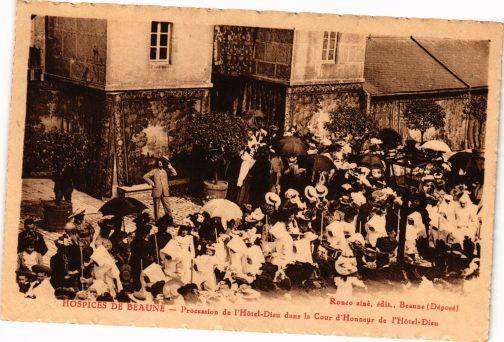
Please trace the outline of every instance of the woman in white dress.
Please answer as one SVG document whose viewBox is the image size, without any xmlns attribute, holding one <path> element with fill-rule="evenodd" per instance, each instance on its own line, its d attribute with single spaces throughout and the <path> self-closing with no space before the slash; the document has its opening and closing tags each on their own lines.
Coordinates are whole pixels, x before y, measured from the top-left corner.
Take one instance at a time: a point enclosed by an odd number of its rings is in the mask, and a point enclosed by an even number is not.
<svg viewBox="0 0 504 342">
<path fill-rule="evenodd" d="M 186 284 L 190 283 L 192 279 L 192 264 L 194 260 L 195 256 L 195 251 L 194 240 L 193 236 L 189 234 L 190 227 L 183 226 L 179 228 L 178 235 L 174 239 L 178 244 L 180 248 L 181 252 L 182 273 L 181 277 L 182 283 Z"/>
</svg>

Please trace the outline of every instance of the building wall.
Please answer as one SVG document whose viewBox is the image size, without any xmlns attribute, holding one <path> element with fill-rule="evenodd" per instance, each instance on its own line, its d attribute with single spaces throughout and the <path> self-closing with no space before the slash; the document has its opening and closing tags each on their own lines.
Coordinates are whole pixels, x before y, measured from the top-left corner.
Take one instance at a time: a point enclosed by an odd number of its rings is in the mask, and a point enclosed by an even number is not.
<svg viewBox="0 0 504 342">
<path fill-rule="evenodd" d="M 349 84 L 315 85 L 296 86 L 287 88 L 287 94 L 285 120 L 285 124 L 286 128 L 295 124 L 300 131 L 304 132 L 312 117 L 319 112 L 324 112 L 328 113 L 342 107 L 351 107 L 363 109 L 363 96 L 361 84 L 357 83 Z"/>
<path fill-rule="evenodd" d="M 294 30 L 261 28 L 258 27 L 255 45 L 252 74 L 259 77 L 263 77 L 275 81 L 281 80 L 289 82 L 291 74 L 292 52 L 293 46 Z"/>
<path fill-rule="evenodd" d="M 108 31 L 107 81 L 106 86 L 107 90 L 163 89 L 172 88 L 204 88 L 211 87 L 211 78 L 213 31 L 213 26 L 209 25 L 187 24 L 180 22 L 173 22 L 172 26 L 171 49 L 171 55 L 170 62 L 162 62 L 150 61 L 149 56 L 151 21 L 126 21 L 108 20 Z M 153 20 L 170 22 L 170 18 L 153 18 Z"/>
<path fill-rule="evenodd" d="M 433 130 L 432 128 L 425 133 L 424 140 L 440 139 L 446 141 L 452 150 L 461 150 L 467 148 L 484 148 L 484 129 L 481 136 L 479 136 L 479 124 L 476 120 L 464 117 L 463 112 L 465 106 L 469 100 L 469 95 L 465 93 L 449 95 L 438 94 L 433 96 L 413 97 L 416 99 L 433 99 L 444 109 L 446 113 L 444 129 Z M 375 119 L 381 128 L 389 127 L 395 129 L 402 135 L 404 139 L 413 139 L 419 141 L 419 133 L 408 129 L 403 117 L 403 113 L 407 105 L 413 98 L 401 98 L 372 98 L 369 112 Z M 470 96 L 486 96 L 480 94 Z"/>
<path fill-rule="evenodd" d="M 190 114 L 195 110 L 205 112 L 209 107 L 209 89 L 195 89 L 146 90 L 115 92 L 107 92 L 107 110 L 113 123 L 114 146 L 116 158 L 118 185 L 127 185 L 143 183 L 142 175 L 155 165 L 156 158 L 166 155 L 173 157 L 173 161 L 181 177 L 188 177 L 187 172 L 190 167 L 187 163 L 189 159 L 177 156 L 177 152 L 180 147 L 173 139 L 184 130 L 184 123 Z M 109 189 L 111 189 L 111 179 L 107 179 Z"/>
<path fill-rule="evenodd" d="M 80 84 L 96 88 L 105 88 L 106 74 L 105 66 L 107 62 L 107 21 L 99 19 L 71 18 L 65 17 L 47 17 L 46 63 L 46 72 L 51 75 L 55 76 Z"/>
<path fill-rule="evenodd" d="M 30 54 L 29 59 L 29 69 L 38 69 L 37 73 L 43 74 L 45 71 L 45 61 L 46 39 L 46 17 L 38 15 L 32 17 L 31 24 Z M 40 79 L 40 76 L 36 77 L 34 73 L 34 75 L 30 75 L 30 79 Z"/>
<path fill-rule="evenodd" d="M 363 82 L 365 51 L 365 36 L 357 34 L 343 33 L 337 33 L 337 40 L 336 61 L 331 63 L 322 61 L 322 57 L 323 31 L 304 31 L 296 30 L 295 32 L 292 68 L 291 84 L 330 83 L 338 83 Z"/>
<path fill-rule="evenodd" d="M 292 57 L 294 30 L 235 26 L 222 26 L 215 26 L 214 37 L 213 74 L 220 76 L 252 76 L 274 82 L 288 82 L 290 78 Z"/>
</svg>

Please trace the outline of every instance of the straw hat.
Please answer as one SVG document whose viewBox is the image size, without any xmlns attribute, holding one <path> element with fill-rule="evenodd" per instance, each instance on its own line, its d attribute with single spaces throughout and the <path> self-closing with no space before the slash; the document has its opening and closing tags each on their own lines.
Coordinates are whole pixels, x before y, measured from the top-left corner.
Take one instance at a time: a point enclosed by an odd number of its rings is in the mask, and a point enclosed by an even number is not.
<svg viewBox="0 0 504 342">
<path fill-rule="evenodd" d="M 309 185 L 305 187 L 305 197 L 311 202 L 315 202 L 317 199 L 317 192 L 314 186 Z"/>
<path fill-rule="evenodd" d="M 275 209 L 278 209 L 281 204 L 281 199 L 279 195 L 273 192 L 269 192 L 265 194 L 265 203 L 267 204 L 275 207 Z"/>
<path fill-rule="evenodd" d="M 299 196 L 299 192 L 296 190 L 291 188 L 291 189 L 286 190 L 285 195 L 286 198 L 288 199 L 292 199 Z"/>
<path fill-rule="evenodd" d="M 317 184 L 315 187 L 316 192 L 318 197 L 321 198 L 327 196 L 328 192 L 328 188 L 325 185 L 321 184 Z"/>
</svg>

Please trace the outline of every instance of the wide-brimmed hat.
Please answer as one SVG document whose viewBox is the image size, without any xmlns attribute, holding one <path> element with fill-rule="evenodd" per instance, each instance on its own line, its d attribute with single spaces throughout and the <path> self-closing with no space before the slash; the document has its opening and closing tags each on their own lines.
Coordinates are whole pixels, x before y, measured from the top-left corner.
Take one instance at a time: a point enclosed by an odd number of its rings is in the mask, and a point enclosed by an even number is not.
<svg viewBox="0 0 504 342">
<path fill-rule="evenodd" d="M 261 209 L 262 208 L 256 208 L 254 211 L 245 217 L 245 221 L 251 223 L 258 222 L 262 220 L 265 216 Z"/>
<path fill-rule="evenodd" d="M 305 196 L 309 201 L 314 202 L 316 201 L 318 197 L 317 194 L 315 187 L 309 185 L 305 187 Z"/>
<path fill-rule="evenodd" d="M 274 206 L 277 210 L 281 204 L 281 199 L 279 195 L 273 192 L 267 192 L 265 195 L 265 203 L 268 205 Z"/>
<path fill-rule="evenodd" d="M 287 199 L 291 199 L 299 196 L 299 192 L 296 190 L 291 188 L 285 191 L 285 196 Z"/>
<path fill-rule="evenodd" d="M 68 217 L 69 219 L 73 218 L 77 216 L 84 216 L 86 211 L 86 209 L 84 208 L 79 208 L 77 209 Z"/>
<path fill-rule="evenodd" d="M 168 156 L 163 155 L 160 159 L 165 163 L 168 163 L 166 164 L 170 163 L 170 160 Z"/>
<path fill-rule="evenodd" d="M 318 197 L 321 198 L 327 196 L 328 192 L 328 188 L 325 185 L 321 184 L 317 184 L 315 187 L 316 192 Z"/>
</svg>

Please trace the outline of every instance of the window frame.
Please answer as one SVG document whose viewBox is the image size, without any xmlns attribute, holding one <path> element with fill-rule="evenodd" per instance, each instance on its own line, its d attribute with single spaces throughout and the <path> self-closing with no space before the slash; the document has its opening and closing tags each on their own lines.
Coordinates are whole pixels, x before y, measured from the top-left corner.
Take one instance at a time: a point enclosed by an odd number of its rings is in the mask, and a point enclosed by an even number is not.
<svg viewBox="0 0 504 342">
<path fill-rule="evenodd" d="M 172 29 L 173 23 L 165 21 L 151 21 L 150 25 L 149 42 L 149 48 L 148 53 L 149 61 L 153 63 L 160 63 L 171 64 L 171 52 L 172 54 L 171 46 L 173 27 Z M 162 35 L 166 35 L 166 45 L 161 45 L 161 39 Z M 166 49 L 166 58 L 160 58 L 161 52 L 163 48 Z M 167 31 L 162 31 L 162 24 L 167 24 Z M 154 48 L 155 50 L 155 58 L 153 59 L 151 54 Z M 153 35 L 156 39 L 155 45 L 152 45 Z M 156 32 L 153 31 L 153 25 L 156 24 Z"/>
<path fill-rule="evenodd" d="M 321 60 L 323 64 L 336 64 L 338 61 L 338 49 L 339 33 L 335 31 L 323 31 L 322 36 L 321 56 Z M 331 43 L 334 42 L 334 46 L 331 49 Z M 333 54 L 332 58 L 330 58 L 331 51 Z"/>
</svg>

